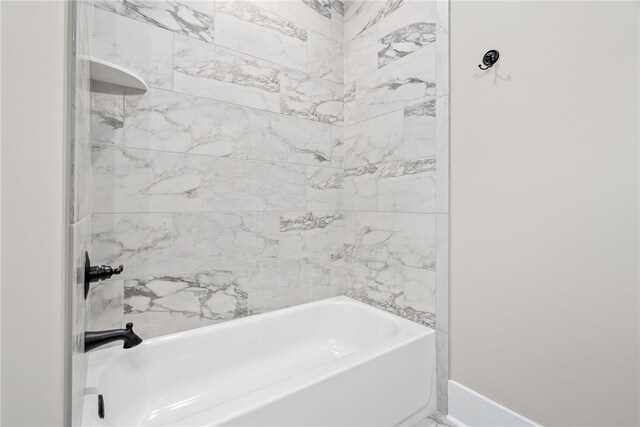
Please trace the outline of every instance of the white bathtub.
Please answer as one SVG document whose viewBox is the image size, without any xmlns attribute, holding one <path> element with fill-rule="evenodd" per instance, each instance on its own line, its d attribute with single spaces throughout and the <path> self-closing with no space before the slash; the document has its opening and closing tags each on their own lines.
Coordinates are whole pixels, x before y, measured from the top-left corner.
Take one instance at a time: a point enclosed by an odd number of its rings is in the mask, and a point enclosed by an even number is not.
<svg viewBox="0 0 640 427">
<path fill-rule="evenodd" d="M 435 336 L 433 330 L 345 297 L 329 299 L 148 340 L 136 348 L 125 350 L 120 346 L 91 353 L 83 421 L 86 426 L 394 426 L 417 413 L 424 417 L 435 410 Z M 98 393 L 104 397 L 105 419 L 98 419 Z"/>
</svg>

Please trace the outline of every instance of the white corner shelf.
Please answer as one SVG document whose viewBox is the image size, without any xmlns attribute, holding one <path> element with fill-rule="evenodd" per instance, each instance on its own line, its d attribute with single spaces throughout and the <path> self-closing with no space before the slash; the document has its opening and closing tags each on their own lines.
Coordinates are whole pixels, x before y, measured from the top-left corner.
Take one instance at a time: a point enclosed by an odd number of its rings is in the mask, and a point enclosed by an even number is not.
<svg viewBox="0 0 640 427">
<path fill-rule="evenodd" d="M 118 65 L 93 57 L 89 58 L 90 66 L 90 76 L 92 80 L 113 84 L 141 91 L 147 91 L 147 85 L 143 79 L 134 73 Z"/>
</svg>

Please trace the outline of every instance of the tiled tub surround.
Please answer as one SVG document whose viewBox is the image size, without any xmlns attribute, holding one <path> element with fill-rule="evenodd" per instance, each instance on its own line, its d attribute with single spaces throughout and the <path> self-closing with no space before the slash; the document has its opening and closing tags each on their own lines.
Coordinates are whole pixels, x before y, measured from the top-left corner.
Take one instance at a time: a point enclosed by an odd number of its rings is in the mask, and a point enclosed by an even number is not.
<svg viewBox="0 0 640 427">
<path fill-rule="evenodd" d="M 345 61 L 344 152 L 344 192 L 345 280 L 347 295 L 421 323 L 436 328 L 438 409 L 447 413 L 448 342 L 448 142 L 448 1 L 432 1 L 389 0 L 385 1 L 355 1 L 345 3 L 344 40 Z"/>
<path fill-rule="evenodd" d="M 347 295 L 386 310 L 432 327 L 436 326 L 436 218 L 437 190 L 436 173 L 438 166 L 436 136 L 436 2 L 390 0 L 386 1 L 354 1 L 345 3 L 344 41 L 345 53 L 344 171 L 343 183 L 345 255 L 344 264 Z"/>
<path fill-rule="evenodd" d="M 133 321 L 139 334 L 146 338 L 343 294 L 342 269 L 343 256 L 343 95 L 342 6 L 328 2 L 259 2 L 215 1 L 96 1 L 93 44 L 97 55 L 132 69 L 146 79 L 150 89 L 144 94 L 126 92 L 121 88 L 93 83 L 92 123 L 91 232 L 94 263 L 125 264 L 124 273 L 115 280 L 98 285 L 92 293 L 92 325 L 115 328 L 123 322 Z"/>
<path fill-rule="evenodd" d="M 95 43 L 106 58 L 130 67 L 149 80 L 150 90 L 144 94 L 129 94 L 115 88 L 96 87 L 93 99 L 93 168 L 92 237 L 96 262 L 126 265 L 124 277 L 111 283 L 120 292 L 103 292 L 104 300 L 92 304 L 106 309 L 97 315 L 111 322 L 134 321 L 142 336 L 150 337 L 345 293 L 353 298 L 432 327 L 447 323 L 439 318 L 446 294 L 446 258 L 440 251 L 447 210 L 440 193 L 446 190 L 446 146 L 437 141 L 439 112 L 445 112 L 446 90 L 436 86 L 437 35 L 443 32 L 436 24 L 436 2 L 404 0 L 331 2 L 218 0 L 209 2 L 97 2 Z M 123 305 L 124 317 L 114 310 Z"/>
</svg>

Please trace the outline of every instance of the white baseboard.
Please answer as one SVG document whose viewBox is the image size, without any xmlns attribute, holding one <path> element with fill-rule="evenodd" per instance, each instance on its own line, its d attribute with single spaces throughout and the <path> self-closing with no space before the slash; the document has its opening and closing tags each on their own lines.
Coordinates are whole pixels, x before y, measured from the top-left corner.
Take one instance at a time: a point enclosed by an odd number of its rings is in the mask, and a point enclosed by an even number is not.
<svg viewBox="0 0 640 427">
<path fill-rule="evenodd" d="M 449 380 L 448 385 L 448 418 L 454 424 L 460 427 L 541 427 L 540 425 L 513 411 L 462 385 L 454 381 Z"/>
</svg>

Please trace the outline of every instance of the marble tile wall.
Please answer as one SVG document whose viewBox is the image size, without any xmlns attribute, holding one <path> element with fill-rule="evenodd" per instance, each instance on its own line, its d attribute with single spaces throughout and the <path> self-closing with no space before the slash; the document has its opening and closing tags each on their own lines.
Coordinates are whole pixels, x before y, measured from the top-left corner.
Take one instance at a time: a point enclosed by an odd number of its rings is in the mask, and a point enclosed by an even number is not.
<svg viewBox="0 0 640 427">
<path fill-rule="evenodd" d="M 131 320 L 140 334 L 147 338 L 343 294 L 437 329 L 438 409 L 446 413 L 448 314 L 448 0 L 156 0 L 94 0 L 91 46 L 94 55 L 131 69 L 148 81 L 149 90 L 143 94 L 93 82 L 91 104 L 91 133 L 77 170 L 91 171 L 90 179 L 83 175 L 74 186 L 83 194 L 75 209 L 91 221 L 86 242 L 95 263 L 125 264 L 124 275 L 91 289 L 89 324 L 92 329 L 116 328 Z"/>
<path fill-rule="evenodd" d="M 92 288 L 90 326 L 96 329 L 119 327 L 130 320 L 143 339 L 276 309 L 344 293 L 343 274 L 343 95 L 343 2 L 336 1 L 153 0 L 95 0 L 92 43 L 94 55 L 133 70 L 148 82 L 149 90 L 142 94 L 94 82 L 91 110 L 91 247 L 94 264 L 125 264 L 124 273 L 116 279 Z"/>
<path fill-rule="evenodd" d="M 352 0 L 345 2 L 344 23 L 344 150 L 343 195 L 345 252 L 344 265 L 346 295 L 436 329 L 438 410 L 447 413 L 448 347 L 448 45 L 448 1 L 390 0 Z"/>
<path fill-rule="evenodd" d="M 347 295 L 432 327 L 436 327 L 436 239 L 437 171 L 440 167 L 437 157 L 436 128 L 436 2 L 407 0 L 355 1 L 345 2 L 344 40 L 345 58 L 345 96 L 343 201 Z"/>
<path fill-rule="evenodd" d="M 143 336 L 151 337 L 344 293 L 438 330 L 440 355 L 445 347 L 448 330 L 447 240 L 448 218 L 447 179 L 447 1 L 392 0 L 336 1 L 165 0 L 161 1 L 96 1 L 92 42 L 95 55 L 130 68 L 147 80 L 150 89 L 145 94 L 125 92 L 122 88 L 94 84 L 91 111 L 91 245 L 95 263 L 126 264 L 123 276 L 94 288 L 90 324 L 113 327 L 131 320 Z"/>
</svg>

